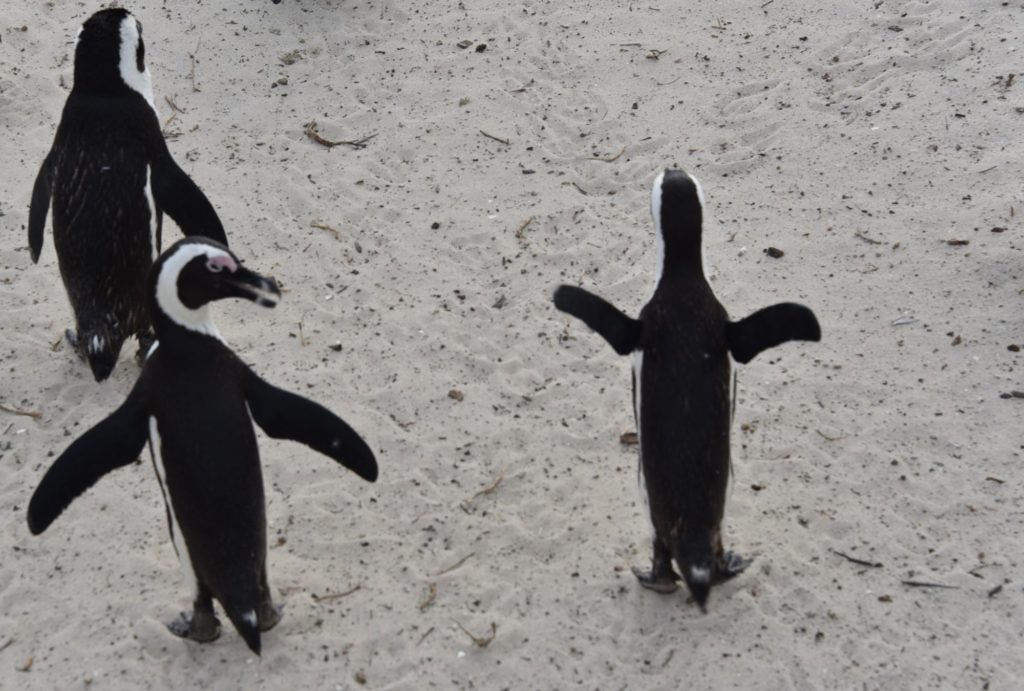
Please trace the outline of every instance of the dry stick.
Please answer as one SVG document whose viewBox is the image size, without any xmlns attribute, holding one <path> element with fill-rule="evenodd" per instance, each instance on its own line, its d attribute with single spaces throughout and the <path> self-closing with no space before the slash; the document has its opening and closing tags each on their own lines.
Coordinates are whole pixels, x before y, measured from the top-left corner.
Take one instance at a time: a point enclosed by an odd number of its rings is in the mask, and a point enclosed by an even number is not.
<svg viewBox="0 0 1024 691">
<path fill-rule="evenodd" d="M 673 84 L 681 79 L 681 75 L 672 80 L 671 81 L 662 83 L 663 82 L 655 82 L 657 86 L 665 86 Z"/>
<path fill-rule="evenodd" d="M 10 638 L 5 641 L 1 646 L 0 644 L 0 652 L 1 652 L 11 645 L 14 641 L 15 639 L 14 638 Z"/>
<path fill-rule="evenodd" d="M 357 584 L 356 586 L 345 592 L 320 596 L 313 594 L 311 598 L 318 603 L 329 602 L 343 598 L 356 592 L 361 589 L 361 584 Z"/>
<path fill-rule="evenodd" d="M 338 231 L 334 228 L 324 223 L 317 221 L 313 221 L 310 225 L 311 227 L 324 230 L 331 232 L 334 236 L 336 240 L 341 241 L 340 235 Z"/>
<path fill-rule="evenodd" d="M 823 438 L 828 441 L 832 442 L 840 440 L 846 437 L 841 436 L 837 437 L 831 437 L 816 429 L 815 431 Z"/>
<path fill-rule="evenodd" d="M 460 623 L 456 621 L 456 625 L 468 636 L 470 637 L 475 645 L 482 648 L 486 648 L 496 637 L 496 631 L 497 627 L 495 622 L 491 622 L 491 635 L 487 638 L 478 637 L 470 632 Z"/>
<path fill-rule="evenodd" d="M 423 634 L 419 640 L 416 645 L 420 645 L 435 629 L 433 626 L 428 629 L 426 633 Z"/>
<path fill-rule="evenodd" d="M 575 182 L 570 183 L 581 193 L 585 195 L 589 196 L 589 193 L 584 190 L 580 185 Z"/>
<path fill-rule="evenodd" d="M 437 585 L 434 581 L 429 584 L 429 590 L 427 595 L 423 601 L 418 604 L 418 608 L 421 612 L 426 610 L 429 606 L 433 604 L 437 597 L 438 591 Z"/>
<path fill-rule="evenodd" d="M 606 162 L 613 162 L 623 155 L 626 150 L 626 146 L 623 146 L 619 152 L 613 156 L 609 157 L 597 157 L 594 159 Z"/>
<path fill-rule="evenodd" d="M 999 584 L 987 592 L 987 595 L 990 599 L 1003 590 L 1003 585 Z"/>
<path fill-rule="evenodd" d="M 872 562 L 856 558 L 835 550 L 829 550 L 833 553 L 853 563 L 870 568 L 882 568 L 883 564 L 879 562 Z"/>
<path fill-rule="evenodd" d="M 1005 484 L 1005 480 L 992 476 L 988 476 L 984 479 L 986 480 L 995 482 L 999 484 Z"/>
<path fill-rule="evenodd" d="M 454 571 L 476 554 L 472 552 L 451 566 L 447 568 L 436 574 L 438 577 Z"/>
<path fill-rule="evenodd" d="M 462 502 L 462 509 L 467 510 L 478 497 L 491 494 L 495 491 L 504 479 L 504 474 L 500 473 L 494 481 L 489 485 L 478 491 L 468 499 Z"/>
<path fill-rule="evenodd" d="M 191 84 L 193 92 L 198 92 L 201 90 L 196 87 L 196 81 L 195 77 L 196 69 L 196 55 L 200 47 L 201 39 L 198 39 L 195 50 L 191 53 L 189 55 L 191 62 L 191 69 L 190 74 Z"/>
<path fill-rule="evenodd" d="M 902 584 L 912 587 L 929 588 L 954 589 L 959 589 L 958 586 L 947 585 L 929 582 L 925 582 L 909 580 L 901 580 Z"/>
<path fill-rule="evenodd" d="M 356 149 L 364 148 L 367 142 L 377 136 L 376 132 L 357 140 L 328 140 L 319 134 L 317 124 L 314 119 L 305 125 L 305 132 L 308 137 L 314 141 L 328 148 L 332 148 L 341 145 L 346 145 Z"/>
<path fill-rule="evenodd" d="M 60 336 L 51 346 L 51 352 L 56 352 L 59 348 L 64 340 L 64 336 Z"/>
<path fill-rule="evenodd" d="M 515 232 L 515 236 L 518 240 L 522 240 L 524 236 L 523 234 L 526 228 L 534 221 L 535 217 L 531 216 L 523 222 Z"/>
<path fill-rule="evenodd" d="M 36 411 L 27 411 L 9 407 L 2 404 L 0 404 L 0 410 L 13 414 L 39 419 L 42 414 Z"/>
<path fill-rule="evenodd" d="M 481 129 L 479 132 L 486 137 L 504 144 L 506 145 L 510 145 L 510 140 L 493 135 Z"/>
<path fill-rule="evenodd" d="M 303 329 L 303 324 L 301 320 L 299 321 L 298 326 L 300 346 L 303 347 L 309 345 L 304 336 Z"/>
<path fill-rule="evenodd" d="M 860 231 L 856 231 L 854 235 L 858 238 L 870 244 L 879 245 L 884 244 L 883 241 L 879 241 L 868 237 Z"/>
</svg>

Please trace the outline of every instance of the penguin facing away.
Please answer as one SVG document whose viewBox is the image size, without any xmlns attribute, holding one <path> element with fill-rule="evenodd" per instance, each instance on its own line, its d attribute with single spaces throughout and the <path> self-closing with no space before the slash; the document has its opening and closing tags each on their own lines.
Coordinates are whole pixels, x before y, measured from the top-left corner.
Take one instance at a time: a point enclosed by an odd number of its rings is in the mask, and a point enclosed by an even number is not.
<svg viewBox="0 0 1024 691">
<path fill-rule="evenodd" d="M 212 604 L 215 597 L 252 651 L 261 653 L 260 633 L 276 625 L 281 613 L 273 604 L 267 578 L 265 500 L 254 422 L 271 437 L 296 440 L 331 458 L 372 483 L 379 473 L 373 451 L 345 422 L 320 405 L 263 381 L 226 346 L 211 319 L 208 302 L 229 297 L 244 298 L 272 308 L 281 294 L 274 281 L 251 272 L 222 244 L 203 238 L 185 238 L 159 257 L 150 274 L 147 295 L 157 339 L 130 394 L 118 409 L 74 441 L 47 471 L 28 504 L 28 524 L 32 534 L 41 534 L 73 500 L 110 471 L 134 462 L 147 442 L 166 506 L 172 542 L 189 580 L 196 585 L 193 610 L 168 626 L 174 634 L 202 642 L 217 639 L 221 629 Z"/>
<path fill-rule="evenodd" d="M 680 577 L 671 564 L 675 561 L 695 601 L 704 610 L 710 587 L 740 573 L 750 562 L 723 548 L 721 531 L 730 465 L 730 357 L 745 364 L 762 351 L 792 340 L 820 341 L 820 327 L 812 311 L 801 305 L 786 302 L 768 307 L 734 323 L 715 296 L 705 276 L 702 253 L 703 192 L 697 180 L 681 170 L 667 170 L 657 177 L 652 188 L 652 214 L 657 231 L 658 269 L 654 293 L 636 320 L 627 316 L 606 301 L 578 287 L 561 285 L 554 294 L 555 307 L 584 321 L 621 355 L 632 355 L 634 411 L 640 443 L 639 486 L 649 508 L 653 548 L 652 570 L 633 570 L 642 586 L 663 593 L 676 591 Z"/>
<path fill-rule="evenodd" d="M 65 105 L 53 143 L 36 177 L 30 204 L 28 238 L 32 262 L 39 262 L 46 219 L 52 200 L 54 242 L 61 274 L 76 319 L 76 331 L 67 330 L 68 339 L 80 357 L 88 362 L 97 382 L 109 377 L 124 341 L 133 334 L 140 339 L 140 355 L 144 354 L 152 339 L 146 308 L 145 287 L 148 270 L 160 250 L 163 212 L 170 215 L 186 235 L 202 235 L 226 244 L 224 229 L 213 207 L 192 180 L 178 167 L 168 150 L 154 104 L 150 74 L 146 66 L 141 24 L 124 8 L 99 10 L 82 25 L 75 45 L 74 85 Z"/>
</svg>

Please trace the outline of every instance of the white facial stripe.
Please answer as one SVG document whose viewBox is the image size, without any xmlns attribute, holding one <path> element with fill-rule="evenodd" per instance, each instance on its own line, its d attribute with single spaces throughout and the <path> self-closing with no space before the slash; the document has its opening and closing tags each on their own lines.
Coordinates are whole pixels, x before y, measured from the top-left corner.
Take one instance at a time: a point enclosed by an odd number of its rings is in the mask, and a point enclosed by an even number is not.
<svg viewBox="0 0 1024 691">
<path fill-rule="evenodd" d="M 157 281 L 156 297 L 158 306 L 175 323 L 187 329 L 211 336 L 223 342 L 221 335 L 212 321 L 207 304 L 195 309 L 189 309 L 180 300 L 177 283 L 181 271 L 188 262 L 198 256 L 217 257 L 230 256 L 226 252 L 204 244 L 185 244 L 178 248 L 162 265 Z"/>
<path fill-rule="evenodd" d="M 251 626 L 255 627 L 257 622 L 257 618 L 255 610 L 251 610 L 244 613 L 241 618 Z"/>
<path fill-rule="evenodd" d="M 698 582 L 710 582 L 710 569 L 703 567 L 692 566 L 690 569 L 691 580 Z"/>
<path fill-rule="evenodd" d="M 128 87 L 139 93 L 150 105 L 159 117 L 153 98 L 153 90 L 148 65 L 142 72 L 138 71 L 136 56 L 137 47 L 140 39 L 135 18 L 128 13 L 122 21 L 120 29 L 120 57 L 119 68 L 122 79 Z"/>
<path fill-rule="evenodd" d="M 657 176 L 652 187 L 651 198 L 651 211 L 656 231 L 657 263 L 654 284 L 654 291 L 660 282 L 664 267 L 665 253 L 665 248 L 662 227 L 662 186 L 665 173 L 664 171 Z"/>
<path fill-rule="evenodd" d="M 702 216 L 705 208 L 705 198 L 703 190 L 701 185 L 697 178 L 691 174 L 688 174 L 688 176 L 693 183 L 696 189 L 702 212 Z"/>
<path fill-rule="evenodd" d="M 189 554 L 178 524 L 166 481 L 166 472 L 162 457 L 162 441 L 158 430 L 156 418 L 152 415 L 149 419 L 149 435 L 151 455 L 168 515 L 173 546 L 184 573 L 186 583 L 192 586 L 196 586 L 196 580 Z"/>
<path fill-rule="evenodd" d="M 80 41 L 81 35 L 84 30 L 84 25 L 79 27 L 79 28 L 76 34 L 74 45 L 74 49 L 73 54 L 77 51 L 77 47 Z"/>
<path fill-rule="evenodd" d="M 703 222 L 705 215 L 706 206 L 704 193 L 701 185 L 697 178 L 691 174 L 688 174 L 696 189 L 701 208 L 702 222 L 702 231 L 704 226 Z M 707 277 L 710 272 L 710 266 L 707 260 L 706 253 L 706 246 L 702 241 L 701 246 L 702 262 L 705 279 L 707 283 Z"/>
</svg>

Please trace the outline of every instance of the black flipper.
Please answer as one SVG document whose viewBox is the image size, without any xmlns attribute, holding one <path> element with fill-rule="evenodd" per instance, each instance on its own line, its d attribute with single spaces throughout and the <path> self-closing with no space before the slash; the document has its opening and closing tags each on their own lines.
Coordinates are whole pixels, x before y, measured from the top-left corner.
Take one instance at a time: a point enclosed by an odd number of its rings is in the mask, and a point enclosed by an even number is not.
<svg viewBox="0 0 1024 691">
<path fill-rule="evenodd" d="M 112 414 L 86 432 L 72 443 L 48 470 L 31 498 L 28 509 L 28 523 L 30 531 L 36 535 L 41 533 L 80 495 L 107 473 L 135 461 L 142 451 L 148 438 L 147 413 L 137 386 L 122 405 Z"/>
<path fill-rule="evenodd" d="M 42 247 L 45 225 L 51 202 L 53 170 L 53 151 L 51 150 L 42 163 L 34 184 L 29 213 L 28 238 L 31 259 L 34 263 L 38 262 Z"/>
<path fill-rule="evenodd" d="M 557 309 L 580 319 L 607 341 L 619 355 L 626 355 L 636 349 L 639 344 L 642 329 L 640 321 L 630 318 L 605 300 L 583 289 L 574 286 L 562 285 L 554 292 L 554 303 Z"/>
<path fill-rule="evenodd" d="M 178 165 L 167 150 L 153 159 L 151 181 L 153 197 L 159 210 L 168 213 L 186 236 L 201 235 L 228 246 L 226 235 L 220 220 L 212 205 L 204 194 L 185 172 Z"/>
<path fill-rule="evenodd" d="M 733 357 L 737 362 L 746 364 L 761 352 L 791 340 L 819 341 L 821 337 L 820 326 L 813 312 L 807 307 L 793 303 L 781 303 L 764 308 L 737 322 L 731 322 L 726 326 L 728 345 Z"/>
<path fill-rule="evenodd" d="M 245 394 L 253 419 L 271 438 L 288 439 L 302 443 L 319 452 L 330 457 L 368 481 L 373 482 L 378 478 L 378 468 L 373 452 L 363 439 L 345 422 L 322 406 L 307 399 L 269 384 L 250 371 L 247 378 Z"/>
</svg>

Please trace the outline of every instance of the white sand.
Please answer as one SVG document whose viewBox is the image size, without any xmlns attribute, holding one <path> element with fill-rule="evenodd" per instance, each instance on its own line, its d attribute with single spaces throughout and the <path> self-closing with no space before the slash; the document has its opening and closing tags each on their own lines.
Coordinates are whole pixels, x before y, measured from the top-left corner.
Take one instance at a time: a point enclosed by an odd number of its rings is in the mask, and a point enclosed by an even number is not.
<svg viewBox="0 0 1024 691">
<path fill-rule="evenodd" d="M 0 688 L 360 688 L 568 689 L 1017 688 L 1024 673 L 1024 611 L 1020 573 L 1022 537 L 1021 402 L 998 396 L 1023 386 L 1009 345 L 1022 342 L 1020 236 L 1024 85 L 1005 76 L 1021 72 L 1021 3 L 887 0 L 686 3 L 576 2 L 206 2 L 136 2 L 160 113 L 169 118 L 168 96 L 183 110 L 168 125 L 171 151 L 219 209 L 234 250 L 252 269 L 275 275 L 288 292 L 276 311 L 240 302 L 218 304 L 218 323 L 227 340 L 263 377 L 329 405 L 367 438 L 380 457 L 381 480 L 372 486 L 301 445 L 262 439 L 270 527 L 269 578 L 286 616 L 255 659 L 229 625 L 218 642 L 202 646 L 171 637 L 163 625 L 189 606 L 149 459 L 105 477 L 39 538 L 28 533 L 24 507 L 45 469 L 69 442 L 118 406 L 139 372 L 125 353 L 110 381 L 99 386 L 66 346 L 51 348 L 72 320 L 48 229 L 40 265 L 31 265 L 24 235 L 32 182 L 50 143 L 72 78 L 72 39 L 95 3 L 10 3 L 0 25 L 0 204 L 5 232 L 0 243 L 0 404 L 41 413 L 39 420 L 0 412 Z M 710 204 L 705 243 L 718 296 L 736 317 L 782 299 L 806 302 L 823 322 L 823 343 L 784 345 L 742 369 L 734 443 L 735 478 L 726 517 L 727 546 L 757 558 L 748 573 L 713 592 L 706 616 L 679 593 L 665 598 L 639 588 L 628 567 L 647 564 L 649 547 L 636 489 L 636 451 L 618 441 L 631 428 L 628 363 L 584 326 L 553 310 L 549 294 L 560 281 L 580 282 L 635 314 L 648 294 L 656 257 L 647 204 L 650 181 L 665 164 L 683 166 L 701 178 Z M 304 136 L 304 124 L 315 119 L 327 139 L 357 139 L 375 133 L 364 149 L 327 149 Z M 477 648 L 457 624 L 480 636 L 498 631 L 488 648 Z M 940 583 L 957 589 L 908 588 L 901 579 Z M 865 569 L 832 550 L 883 565 Z M 341 600 L 316 600 L 361 586 Z M 470 498 L 501 477 L 494 493 Z"/>
</svg>

